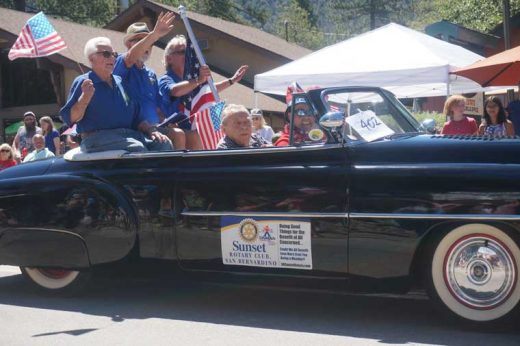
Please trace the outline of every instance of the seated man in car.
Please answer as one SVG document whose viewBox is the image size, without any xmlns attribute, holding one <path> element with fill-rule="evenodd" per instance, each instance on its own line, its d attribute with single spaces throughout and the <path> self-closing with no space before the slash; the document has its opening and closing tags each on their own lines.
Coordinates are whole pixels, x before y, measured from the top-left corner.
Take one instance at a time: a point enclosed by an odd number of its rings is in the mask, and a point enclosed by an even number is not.
<svg viewBox="0 0 520 346">
<path fill-rule="evenodd" d="M 296 96 L 294 103 L 295 108 L 293 122 L 294 122 L 293 131 L 294 131 L 293 138 L 294 138 L 293 143 L 302 143 L 308 141 L 319 142 L 323 142 L 326 140 L 326 136 L 322 130 L 321 130 L 316 122 L 314 113 L 304 97 Z M 275 142 L 275 146 L 288 146 L 290 138 L 290 121 L 292 113 L 292 103 L 289 103 L 285 113 L 286 119 L 289 123 L 285 125 L 281 134 L 277 141 Z"/>
<path fill-rule="evenodd" d="M 248 110 L 243 105 L 229 104 L 224 109 L 222 113 L 222 121 L 221 126 L 225 136 L 220 141 L 217 146 L 217 149 L 248 148 L 257 148 L 266 146 L 270 146 L 266 140 L 252 132 L 252 124 Z"/>
<path fill-rule="evenodd" d="M 96 37 L 87 42 L 84 49 L 84 53 L 91 65 L 92 71 L 77 77 L 71 87 L 69 98 L 60 113 L 67 125 L 77 124 L 76 131 L 82 137 L 81 150 L 87 152 L 94 152 L 108 150 L 125 150 L 135 152 L 151 150 L 172 150 L 171 141 L 143 118 L 138 103 L 130 97 L 124 88 L 120 77 L 112 74 L 117 53 L 114 52 L 110 39 L 103 37 Z M 132 127 L 137 124 L 138 132 Z"/>
</svg>

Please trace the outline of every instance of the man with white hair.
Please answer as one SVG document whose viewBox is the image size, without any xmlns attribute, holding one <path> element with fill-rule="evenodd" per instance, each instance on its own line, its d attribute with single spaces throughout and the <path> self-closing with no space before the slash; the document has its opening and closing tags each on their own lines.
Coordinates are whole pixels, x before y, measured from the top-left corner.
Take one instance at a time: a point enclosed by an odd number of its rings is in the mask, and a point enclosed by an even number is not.
<svg viewBox="0 0 520 346">
<path fill-rule="evenodd" d="M 250 148 L 257 148 L 271 146 L 264 138 L 252 133 L 252 125 L 248 111 L 243 105 L 229 104 L 224 109 L 222 113 L 222 121 L 221 126 L 225 135 L 219 142 L 216 149 Z"/>
<path fill-rule="evenodd" d="M 171 150 L 172 146 L 170 140 L 147 122 L 142 116 L 138 103 L 130 97 L 123 86 L 121 77 L 112 74 L 117 53 L 114 52 L 110 39 L 103 37 L 96 37 L 87 42 L 84 49 L 84 53 L 91 65 L 92 71 L 77 77 L 72 84 L 68 100 L 60 112 L 65 122 L 70 126 L 77 124 L 76 130 L 82 137 L 81 149 L 86 152 L 92 152 L 108 150 L 126 150 L 134 152 L 152 150 Z M 133 130 L 136 124 L 139 131 Z"/>
<path fill-rule="evenodd" d="M 124 43 L 128 51 L 120 55 L 116 58 L 114 70 L 113 74 L 117 75 L 121 77 L 125 88 L 128 92 L 130 96 L 138 101 L 140 106 L 143 117 L 152 125 L 158 125 L 161 121 L 160 107 L 161 99 L 159 94 L 158 81 L 156 74 L 146 63 L 151 54 L 154 43 L 162 37 L 170 32 L 173 27 L 173 21 L 175 16 L 172 12 L 160 13 L 154 28 L 151 32 L 145 22 L 137 22 L 130 25 L 127 29 L 127 33 L 124 39 Z M 175 128 L 159 127 L 158 130 L 169 137 L 174 143 L 176 149 L 181 150 L 185 149 L 185 136 L 183 131 Z"/>
<path fill-rule="evenodd" d="M 162 99 L 162 110 L 168 116 L 179 112 L 180 98 L 190 93 L 199 86 L 205 83 L 211 75 L 211 71 L 207 64 L 200 66 L 197 78 L 184 80 L 185 56 L 187 45 L 186 37 L 182 35 L 177 35 L 169 41 L 164 51 L 164 62 L 166 73 L 159 80 L 159 88 Z M 186 144 L 189 149 L 202 149 L 202 143 L 195 126 L 195 122 L 191 123 L 188 118 L 182 116 L 178 118 L 178 126 L 186 132 Z M 248 65 L 243 65 L 237 69 L 234 75 L 230 78 L 214 83 L 218 92 L 222 91 L 234 84 L 240 82 L 248 69 Z"/>
</svg>

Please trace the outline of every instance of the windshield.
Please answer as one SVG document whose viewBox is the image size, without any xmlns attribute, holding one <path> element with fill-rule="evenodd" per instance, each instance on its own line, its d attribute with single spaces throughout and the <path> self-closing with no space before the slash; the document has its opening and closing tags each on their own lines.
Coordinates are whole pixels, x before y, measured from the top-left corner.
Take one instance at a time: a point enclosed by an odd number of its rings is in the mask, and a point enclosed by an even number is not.
<svg viewBox="0 0 520 346">
<path fill-rule="evenodd" d="M 323 91 L 322 98 L 328 111 L 334 111 L 344 113 L 345 121 L 342 130 L 343 136 L 352 140 L 356 140 L 373 141 L 378 139 L 396 134 L 416 133 L 422 131 L 421 126 L 398 100 L 390 93 L 386 93 L 382 90 L 358 90 L 339 89 Z"/>
</svg>

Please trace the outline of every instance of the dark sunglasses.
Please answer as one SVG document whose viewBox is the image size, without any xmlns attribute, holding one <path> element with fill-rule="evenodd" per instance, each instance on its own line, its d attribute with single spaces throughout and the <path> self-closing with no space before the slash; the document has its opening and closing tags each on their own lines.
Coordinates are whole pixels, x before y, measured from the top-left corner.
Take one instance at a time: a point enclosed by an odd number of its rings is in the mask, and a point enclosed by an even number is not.
<svg viewBox="0 0 520 346">
<path fill-rule="evenodd" d="M 118 54 L 117 52 L 109 51 L 105 50 L 103 51 L 93 53 L 96 54 L 100 54 L 105 58 L 111 58 L 109 57 L 117 58 Z"/>
<path fill-rule="evenodd" d="M 1 149 L 0 152 L 5 152 L 9 153 L 11 151 L 8 149 Z"/>
<path fill-rule="evenodd" d="M 302 117 L 304 117 L 309 116 L 309 117 L 313 116 L 310 112 L 306 110 L 300 109 L 295 112 L 295 115 Z"/>
<path fill-rule="evenodd" d="M 183 50 L 175 51 L 171 52 L 171 54 L 182 55 L 184 55 L 186 51 L 184 48 Z"/>
</svg>

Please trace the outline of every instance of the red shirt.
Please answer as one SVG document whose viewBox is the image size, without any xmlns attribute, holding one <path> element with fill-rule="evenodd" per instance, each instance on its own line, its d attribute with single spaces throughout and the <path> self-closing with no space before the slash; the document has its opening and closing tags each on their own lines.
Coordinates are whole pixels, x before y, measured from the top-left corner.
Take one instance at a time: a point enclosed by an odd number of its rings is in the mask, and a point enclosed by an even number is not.
<svg viewBox="0 0 520 346">
<path fill-rule="evenodd" d="M 288 123 L 284 127 L 282 132 L 280 136 L 274 145 L 277 146 L 288 146 L 289 144 L 289 140 L 290 128 Z M 294 128 L 294 143 L 301 143 L 305 141 L 310 141 L 308 134 L 308 133 L 296 128 Z M 327 138 L 325 134 L 323 132 L 323 136 L 320 142 L 325 142 Z"/>
<path fill-rule="evenodd" d="M 2 170 L 16 165 L 16 161 L 14 160 L 0 160 L 0 170 Z"/>
<path fill-rule="evenodd" d="M 441 131 L 441 134 L 454 135 L 462 135 L 467 134 L 471 135 L 476 133 L 478 129 L 475 119 L 468 117 L 464 116 L 463 120 L 457 121 L 451 120 L 445 123 Z"/>
</svg>

